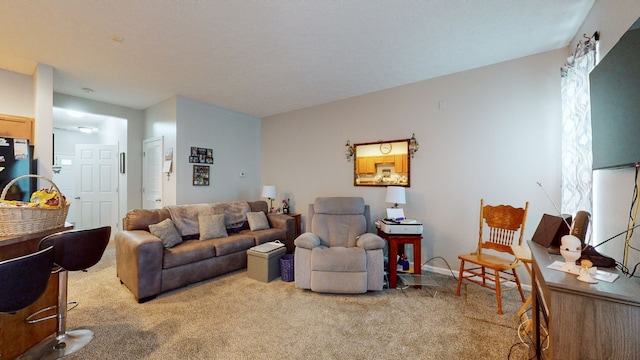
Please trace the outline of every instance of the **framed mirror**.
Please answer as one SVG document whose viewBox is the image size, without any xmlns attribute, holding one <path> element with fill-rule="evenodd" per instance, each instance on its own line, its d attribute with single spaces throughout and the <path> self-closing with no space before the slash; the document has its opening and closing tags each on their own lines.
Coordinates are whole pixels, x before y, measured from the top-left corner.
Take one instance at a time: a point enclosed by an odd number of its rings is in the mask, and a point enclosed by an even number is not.
<svg viewBox="0 0 640 360">
<path fill-rule="evenodd" d="M 354 186 L 387 186 L 389 185 L 410 187 L 410 170 L 409 139 L 400 139 L 402 140 L 383 141 L 355 144 L 353 145 L 355 150 L 354 159 Z"/>
</svg>

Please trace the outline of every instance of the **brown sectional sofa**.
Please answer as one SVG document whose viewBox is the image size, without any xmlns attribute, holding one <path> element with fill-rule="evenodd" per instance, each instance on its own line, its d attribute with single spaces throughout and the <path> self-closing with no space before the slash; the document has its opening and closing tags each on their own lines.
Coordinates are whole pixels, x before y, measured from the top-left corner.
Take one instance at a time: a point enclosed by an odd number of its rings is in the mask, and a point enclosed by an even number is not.
<svg viewBox="0 0 640 360">
<path fill-rule="evenodd" d="M 153 299 L 160 293 L 246 267 L 247 263 L 246 251 L 252 247 L 266 242 L 279 240 L 287 246 L 288 252 L 293 252 L 293 242 L 295 234 L 295 219 L 287 215 L 268 213 L 267 203 L 263 201 L 249 202 L 235 202 L 208 204 L 197 204 L 211 206 L 217 214 L 223 212 L 229 220 L 229 205 L 247 206 L 246 211 L 256 212 L 260 211 L 265 213 L 269 224 L 269 229 L 251 231 L 245 214 L 235 214 L 236 220 L 240 217 L 244 220 L 231 224 L 227 224 L 227 237 L 200 240 L 199 234 L 181 234 L 182 242 L 170 248 L 165 248 L 161 239 L 151 233 L 148 226 L 176 216 L 174 208 L 183 209 L 190 205 L 184 205 L 152 210 L 130 210 L 123 220 L 123 230 L 115 235 L 117 277 L 133 294 L 139 303 Z"/>
</svg>

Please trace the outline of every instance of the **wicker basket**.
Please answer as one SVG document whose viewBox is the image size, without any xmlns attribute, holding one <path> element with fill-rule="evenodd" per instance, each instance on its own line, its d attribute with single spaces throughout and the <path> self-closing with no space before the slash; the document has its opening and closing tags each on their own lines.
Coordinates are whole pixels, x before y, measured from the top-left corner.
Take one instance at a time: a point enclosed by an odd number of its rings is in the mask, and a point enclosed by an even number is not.
<svg viewBox="0 0 640 360">
<path fill-rule="evenodd" d="M 69 208 L 69 204 L 64 199 L 61 192 L 53 181 L 43 176 L 37 175 L 23 175 L 14 179 L 7 184 L 0 195 L 0 200 L 4 200 L 7 192 L 12 185 L 17 181 L 24 178 L 38 178 L 43 179 L 51 183 L 59 195 L 60 199 L 58 208 L 17 207 L 12 207 L 0 206 L 0 236 L 21 235 L 35 233 L 63 226 L 65 222 Z"/>
</svg>

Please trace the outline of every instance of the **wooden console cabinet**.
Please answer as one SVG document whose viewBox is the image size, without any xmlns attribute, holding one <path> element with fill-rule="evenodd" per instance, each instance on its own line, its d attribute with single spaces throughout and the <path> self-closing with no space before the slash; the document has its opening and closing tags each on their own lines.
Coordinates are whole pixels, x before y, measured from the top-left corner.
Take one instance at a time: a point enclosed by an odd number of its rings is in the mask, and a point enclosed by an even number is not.
<svg viewBox="0 0 640 360">
<path fill-rule="evenodd" d="M 532 271 L 534 342 L 538 359 L 560 359 L 564 360 L 581 359 L 640 359 L 640 280 L 636 278 L 628 278 L 619 271 L 613 268 L 604 270 L 619 273 L 619 278 L 612 283 L 600 281 L 594 285 L 577 280 L 577 276 L 546 267 L 555 261 L 564 261 L 560 255 L 549 254 L 546 248 L 530 241 L 528 243 L 532 253 Z"/>
</svg>

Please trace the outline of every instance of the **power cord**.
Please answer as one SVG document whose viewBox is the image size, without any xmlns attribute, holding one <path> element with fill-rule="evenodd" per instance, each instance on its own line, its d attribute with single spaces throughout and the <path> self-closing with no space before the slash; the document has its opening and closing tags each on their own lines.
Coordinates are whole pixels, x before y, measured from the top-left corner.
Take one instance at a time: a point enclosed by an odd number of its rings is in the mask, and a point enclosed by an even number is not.
<svg viewBox="0 0 640 360">
<path fill-rule="evenodd" d="M 443 257 L 439 256 L 435 256 L 427 260 L 421 264 L 421 269 L 422 267 L 422 266 L 426 265 L 430 262 L 436 259 L 441 259 L 445 263 L 451 274 L 454 279 L 456 279 L 457 282 L 458 280 L 453 271 L 447 261 Z"/>
<path fill-rule="evenodd" d="M 532 307 L 528 307 L 519 317 L 520 323 L 517 330 L 520 342 L 513 344 L 510 349 L 508 354 L 507 359 L 510 359 L 512 355 L 513 349 L 520 345 L 524 345 L 529 351 L 534 342 L 530 333 L 526 333 L 526 337 L 523 338 L 524 333 L 523 328 L 527 329 L 525 328 L 534 320 L 528 317 L 528 315 L 526 319 L 522 319 L 524 318 L 528 312 L 532 310 Z M 547 350 L 549 347 L 549 334 L 545 326 L 541 324 L 540 328 L 543 334 L 541 344 L 542 350 Z M 537 356 L 535 354 L 529 359 L 533 359 Z"/>
</svg>

